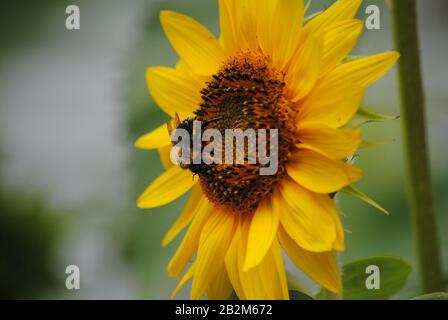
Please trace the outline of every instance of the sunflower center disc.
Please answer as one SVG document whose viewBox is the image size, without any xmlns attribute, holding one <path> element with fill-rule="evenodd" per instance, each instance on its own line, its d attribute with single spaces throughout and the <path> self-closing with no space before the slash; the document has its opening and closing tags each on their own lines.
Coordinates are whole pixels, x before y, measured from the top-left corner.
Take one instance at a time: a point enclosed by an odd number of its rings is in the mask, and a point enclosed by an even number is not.
<svg viewBox="0 0 448 320">
<path fill-rule="evenodd" d="M 226 129 L 254 129 L 256 133 L 260 129 L 278 129 L 278 169 L 274 175 L 259 175 L 259 169 L 264 166 L 258 162 L 258 157 L 256 164 L 249 164 L 246 156 L 244 164 L 201 164 L 202 168 L 197 173 L 206 196 L 216 205 L 221 206 L 236 213 L 251 213 L 256 209 L 261 199 L 272 191 L 274 184 L 285 174 L 285 166 L 296 143 L 294 122 L 295 112 L 291 107 L 290 103 L 284 96 L 285 86 L 284 75 L 273 68 L 270 61 L 261 54 L 247 52 L 240 53 L 226 61 L 213 78 L 201 92 L 203 101 L 196 113 L 196 119 L 204 124 L 203 130 L 211 128 L 218 129 L 224 137 Z M 223 155 L 226 148 L 223 144 Z M 235 155 L 239 150 L 234 150 Z M 269 146 L 266 149 L 269 154 Z M 246 145 L 245 152 L 248 150 Z"/>
</svg>

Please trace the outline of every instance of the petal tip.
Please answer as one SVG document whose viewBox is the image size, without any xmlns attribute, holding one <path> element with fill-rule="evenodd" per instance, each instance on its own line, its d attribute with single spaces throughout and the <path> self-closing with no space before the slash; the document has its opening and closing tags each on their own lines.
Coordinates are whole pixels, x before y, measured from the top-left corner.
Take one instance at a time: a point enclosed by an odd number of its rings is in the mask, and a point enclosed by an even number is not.
<svg viewBox="0 0 448 320">
<path fill-rule="evenodd" d="M 145 72 L 145 76 L 148 81 L 155 73 L 156 67 L 148 67 Z"/>
<path fill-rule="evenodd" d="M 140 200 L 137 200 L 136 207 L 140 209 L 145 209 L 145 207 Z"/>
<path fill-rule="evenodd" d="M 159 14 L 160 19 L 162 22 L 167 18 L 171 17 L 179 13 L 176 12 L 171 10 L 161 10 Z"/>
<path fill-rule="evenodd" d="M 396 62 L 401 56 L 401 54 L 397 51 L 393 51 L 394 54 L 393 54 L 395 61 L 393 62 Z"/>
<path fill-rule="evenodd" d="M 134 143 L 134 147 L 140 149 L 146 149 L 142 141 L 142 137 L 139 137 Z"/>
<path fill-rule="evenodd" d="M 171 241 L 171 239 L 169 239 L 165 236 L 162 241 L 161 243 L 162 247 L 166 247 Z"/>
<path fill-rule="evenodd" d="M 146 196 L 144 197 L 142 196 L 144 195 L 140 196 L 137 200 L 136 204 L 137 208 L 142 209 L 146 209 L 151 208 L 151 206 L 147 204 L 145 200 L 146 200 Z"/>
<path fill-rule="evenodd" d="M 397 51 L 387 51 L 389 52 L 384 52 L 384 56 L 385 60 L 390 61 L 391 65 L 392 65 L 400 58 L 401 54 Z"/>
</svg>

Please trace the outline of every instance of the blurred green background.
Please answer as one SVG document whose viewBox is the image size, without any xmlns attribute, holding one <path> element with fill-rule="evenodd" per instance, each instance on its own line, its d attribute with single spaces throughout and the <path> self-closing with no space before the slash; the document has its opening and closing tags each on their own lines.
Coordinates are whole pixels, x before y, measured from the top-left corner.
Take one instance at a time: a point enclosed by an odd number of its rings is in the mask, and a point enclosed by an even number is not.
<svg viewBox="0 0 448 320">
<path fill-rule="evenodd" d="M 147 90 L 144 75 L 147 66 L 176 64 L 176 57 L 161 29 L 158 17 L 159 10 L 173 9 L 194 17 L 218 34 L 217 2 L 208 0 L 158 0 L 24 1 L 18 0 L 3 3 L 0 24 L 0 261 L 0 298 L 117 299 L 134 298 L 166 299 L 178 281 L 167 278 L 165 268 L 179 241 L 165 248 L 161 248 L 161 239 L 182 208 L 186 197 L 164 207 L 151 210 L 135 209 L 135 199 L 153 179 L 163 171 L 157 152 L 135 150 L 132 145 L 136 138 L 166 121 L 168 117 L 157 109 Z M 347 251 L 342 254 L 343 263 L 375 255 L 401 256 L 415 265 L 406 193 L 399 120 L 363 126 L 366 140 L 388 141 L 384 146 L 361 150 L 357 162 L 365 171 L 365 176 L 358 186 L 390 211 L 389 217 L 362 203 L 344 195 L 339 198 L 346 230 Z M 426 89 L 429 139 L 435 202 L 445 269 L 448 275 L 448 175 L 446 139 L 448 135 L 447 42 L 448 21 L 446 17 L 448 2 L 441 0 L 418 0 L 424 80 Z M 381 30 L 365 30 L 354 55 L 366 55 L 393 49 L 389 12 L 383 1 L 363 1 L 358 17 L 364 19 L 366 5 L 375 4 L 381 7 Z M 364 103 L 375 111 L 393 115 L 400 114 L 395 69 L 368 90 Z M 70 4 L 78 4 L 81 12 L 81 30 L 71 31 L 65 29 L 65 7 Z M 71 264 L 79 265 L 81 275 L 81 290 L 65 289 L 65 267 Z M 404 291 L 397 296 L 406 298 L 418 294 L 415 272 Z M 325 9 L 332 1 L 314 0 L 310 12 Z M 289 263 L 290 273 L 298 273 Z M 178 297 L 188 297 L 185 290 Z"/>
</svg>

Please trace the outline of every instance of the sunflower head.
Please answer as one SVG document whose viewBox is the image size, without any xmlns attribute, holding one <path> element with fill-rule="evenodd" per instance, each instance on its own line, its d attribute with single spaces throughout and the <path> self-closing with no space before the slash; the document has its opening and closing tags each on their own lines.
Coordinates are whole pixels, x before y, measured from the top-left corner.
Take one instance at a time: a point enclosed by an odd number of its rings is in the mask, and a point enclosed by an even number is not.
<svg viewBox="0 0 448 320">
<path fill-rule="evenodd" d="M 198 173 L 202 188 L 210 201 L 223 208 L 239 214 L 253 213 L 261 200 L 272 191 L 275 184 L 286 172 L 285 166 L 297 143 L 294 120 L 295 112 L 290 101 L 285 96 L 285 88 L 284 73 L 278 71 L 273 68 L 271 59 L 259 52 L 246 51 L 238 53 L 226 60 L 201 92 L 202 101 L 199 109 L 194 112 L 197 120 L 205 124 L 207 128 L 213 128 L 219 130 L 224 137 L 227 130 L 253 130 L 254 134 L 260 129 L 265 130 L 271 128 L 277 128 L 277 157 L 278 161 L 276 173 L 272 175 L 260 175 L 260 166 L 263 166 L 258 159 L 252 164 L 247 160 L 251 156 L 257 156 L 253 149 L 251 155 L 247 145 L 239 150 L 232 146 L 232 163 L 226 164 L 201 165 L 201 169 Z M 238 151 L 244 153 L 244 164 L 235 164 Z M 223 140 L 222 145 L 222 153 L 226 155 L 226 146 Z M 264 147 L 269 147 L 268 140 Z"/>
<path fill-rule="evenodd" d="M 243 152 L 243 162 L 219 163 L 200 162 L 179 166 L 168 161 L 172 145 L 165 125 L 142 137 L 136 143 L 137 147 L 159 150 L 166 171 L 150 185 L 138 200 L 139 207 L 150 208 L 166 204 L 192 189 L 190 198 L 184 210 L 163 241 L 166 245 L 188 225 L 188 230 L 167 270 L 171 276 L 179 276 L 192 257 L 197 256 L 180 282 L 178 289 L 192 278 L 191 297 L 227 298 L 233 289 L 240 299 L 285 299 L 289 297 L 281 249 L 305 273 L 323 287 L 334 292 L 342 290 L 334 252 L 344 250 L 344 232 L 332 195 L 361 177 L 362 171 L 347 162 L 347 158 L 355 153 L 361 142 L 360 130 L 345 127 L 358 109 L 366 88 L 389 70 L 398 58 L 398 53 L 388 52 L 367 57 L 346 60 L 361 34 L 363 23 L 354 17 L 361 0 L 340 0 L 305 23 L 303 0 L 219 0 L 221 36 L 217 38 L 204 27 L 189 17 L 168 10 L 161 13 L 162 27 L 180 59 L 175 68 L 157 67 L 147 69 L 147 77 L 150 93 L 162 110 L 175 119 L 168 124 L 168 133 L 180 128 L 191 132 L 195 121 L 202 123 L 201 132 L 212 128 L 224 136 L 228 130 L 263 132 L 266 137 L 253 155 L 246 144 L 239 149 L 222 141 L 215 143 L 216 149 L 234 159 Z M 260 159 L 260 148 L 276 154 L 277 169 L 273 175 L 259 174 L 267 166 Z M 276 148 L 272 149 L 273 140 L 267 139 L 267 130 L 275 130 Z M 209 147 L 210 141 L 201 140 L 201 150 Z M 251 154 L 256 157 L 255 163 L 249 161 Z"/>
</svg>

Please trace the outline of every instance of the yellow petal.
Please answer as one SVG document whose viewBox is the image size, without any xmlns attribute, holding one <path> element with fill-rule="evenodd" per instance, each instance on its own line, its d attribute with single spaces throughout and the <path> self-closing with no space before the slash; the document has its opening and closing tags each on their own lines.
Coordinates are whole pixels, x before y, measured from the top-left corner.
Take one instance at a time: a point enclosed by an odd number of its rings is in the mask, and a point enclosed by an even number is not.
<svg viewBox="0 0 448 320">
<path fill-rule="evenodd" d="M 289 298 L 284 265 L 277 239 L 274 239 L 270 248 L 261 262 L 255 267 L 245 272 L 243 270 L 244 259 L 246 255 L 246 246 L 248 234 L 250 226 L 250 220 L 246 217 L 240 217 L 240 221 L 236 230 L 234 238 L 228 251 L 225 259 L 226 265 L 231 282 L 239 299 L 243 300 L 248 299 L 258 299 L 262 300 L 271 299 L 287 299 Z"/>
<path fill-rule="evenodd" d="M 180 71 L 174 68 L 160 67 L 147 68 L 146 77 L 149 90 L 152 97 L 162 110 L 172 117 L 177 112 L 181 118 L 184 118 L 198 108 L 198 106 L 201 101 L 200 88 Z"/>
<path fill-rule="evenodd" d="M 344 238 L 344 231 L 338 210 L 333 199 L 326 195 L 315 194 L 311 194 L 319 204 L 323 211 L 325 211 L 332 219 L 336 229 L 336 236 L 335 240 L 333 244 L 333 250 L 343 251 L 345 247 Z"/>
<path fill-rule="evenodd" d="M 276 39 L 272 31 L 272 27 L 274 23 L 274 21 L 278 0 L 260 0 L 257 2 L 258 18 L 257 27 L 258 33 L 257 35 L 259 44 L 265 55 L 272 57 L 274 52 L 274 48 L 276 44 Z"/>
<path fill-rule="evenodd" d="M 236 228 L 232 241 L 227 251 L 225 258 L 225 263 L 229 279 L 239 299 L 243 300 L 247 298 L 244 292 L 240 276 L 240 267 L 242 267 L 239 262 L 239 252 L 244 245 L 243 228 L 243 218 L 238 218 L 238 222 Z"/>
<path fill-rule="evenodd" d="M 339 190 L 357 180 L 362 176 L 362 170 L 352 166 L 340 160 L 334 160 L 315 152 L 311 150 L 302 149 L 296 153 L 287 167 L 288 175 L 301 185 L 309 190 L 319 193 L 328 194 Z"/>
<path fill-rule="evenodd" d="M 204 195 L 200 200 L 190 226 L 176 252 L 172 259 L 169 262 L 167 270 L 170 277 L 178 277 L 197 249 L 202 229 L 210 214 L 214 210 L 213 206 Z"/>
<path fill-rule="evenodd" d="M 287 285 L 285 269 L 279 244 L 277 239 L 274 239 L 269 250 L 259 264 L 246 272 L 240 269 L 240 278 L 246 298 L 252 300 L 289 300 L 289 294 Z M 244 256 L 244 252 L 241 252 L 239 256 L 239 262 L 241 263 Z"/>
<path fill-rule="evenodd" d="M 336 238 L 336 232 L 334 222 L 324 206 L 320 202 L 322 198 L 318 196 L 328 197 L 328 195 L 321 195 L 313 193 L 300 186 L 295 182 L 289 179 L 284 179 L 280 186 L 281 195 L 276 195 L 277 191 L 274 191 L 274 210 L 279 210 L 280 214 L 280 223 L 294 240 L 302 247 L 309 251 L 318 252 L 331 250 Z"/>
<path fill-rule="evenodd" d="M 227 55 L 233 55 L 237 51 L 238 45 L 237 38 L 236 40 L 235 24 L 234 20 L 235 18 L 234 1 L 223 0 L 219 0 L 220 27 L 221 36 L 220 37 L 220 42 Z"/>
<path fill-rule="evenodd" d="M 185 62 L 186 61 L 179 60 L 176 65 L 176 69 L 185 77 L 191 82 L 191 85 L 195 87 L 197 92 L 200 92 L 204 87 L 206 84 L 206 82 L 210 80 L 211 76 L 209 75 L 200 75 L 195 73 Z"/>
<path fill-rule="evenodd" d="M 334 223 L 336 230 L 336 236 L 335 240 L 333 244 L 333 250 L 343 251 L 345 247 L 344 238 L 344 231 L 338 210 L 333 199 L 326 195 L 314 194 L 316 201 L 318 201 L 321 208 L 330 216 Z"/>
<path fill-rule="evenodd" d="M 185 284 L 193 277 L 194 271 L 194 263 L 193 263 L 185 274 L 180 281 L 175 289 L 171 295 L 171 298 L 174 299 Z"/>
<path fill-rule="evenodd" d="M 277 2 L 277 6 L 274 17 L 274 22 L 271 26 L 274 39 L 274 44 L 273 61 L 280 69 L 284 68 L 292 57 L 298 46 L 302 30 L 304 11 L 304 5 L 303 0 L 282 0 Z M 307 59 L 307 63 L 314 63 L 308 60 Z"/>
<path fill-rule="evenodd" d="M 167 170 L 154 181 L 151 184 L 143 193 L 139 198 L 136 205 L 140 208 L 152 208 L 164 205 L 178 198 L 188 191 L 198 180 L 193 180 L 192 173 L 188 170 L 184 170 L 177 166 L 173 166 Z"/>
<path fill-rule="evenodd" d="M 134 144 L 136 148 L 145 149 L 156 149 L 165 147 L 171 145 L 170 137 L 167 128 L 166 124 L 163 125 L 139 138 Z"/>
<path fill-rule="evenodd" d="M 171 160 L 170 154 L 171 152 L 172 146 L 171 144 L 162 147 L 158 149 L 159 156 L 162 164 L 165 169 L 168 169 L 175 165 Z"/>
<path fill-rule="evenodd" d="M 292 101 L 298 101 L 309 93 L 314 86 L 320 73 L 321 61 L 323 46 L 323 34 L 316 34 L 309 38 L 294 57 L 287 75 L 287 80 L 291 85 L 289 94 Z"/>
<path fill-rule="evenodd" d="M 237 35 L 239 49 L 244 50 L 250 49 L 252 50 L 257 49 L 258 44 L 257 39 L 257 4 L 258 0 L 229 0 L 234 2 L 235 27 L 235 31 Z"/>
<path fill-rule="evenodd" d="M 270 248 L 277 232 L 279 220 L 279 212 L 272 210 L 271 200 L 266 197 L 259 205 L 251 220 L 248 238 L 246 259 L 245 257 L 244 271 L 246 271 L 260 263 Z"/>
<path fill-rule="evenodd" d="M 288 234 L 283 228 L 279 228 L 279 241 L 289 257 L 296 265 L 300 269 L 308 276 L 317 283 L 327 289 L 333 292 L 338 293 L 342 291 L 342 285 L 334 252 L 329 251 L 323 252 L 309 252 L 298 245 Z"/>
<path fill-rule="evenodd" d="M 215 210 L 210 216 L 202 230 L 200 240 L 197 256 L 195 260 L 195 268 L 191 293 L 191 299 L 200 299 L 207 289 L 209 285 L 225 267 L 224 260 L 227 250 L 233 237 L 235 216 L 231 213 Z"/>
<path fill-rule="evenodd" d="M 162 245 L 165 246 L 169 244 L 192 220 L 196 212 L 202 197 L 203 196 L 201 186 L 198 184 L 192 188 L 192 192 L 186 205 L 183 211 L 179 217 L 173 225 L 166 234 L 162 242 Z"/>
<path fill-rule="evenodd" d="M 363 28 L 363 22 L 359 20 L 345 20 L 331 26 L 325 30 L 325 39 L 323 48 L 321 75 L 332 69 L 344 59 L 352 50 L 354 48 Z"/>
<path fill-rule="evenodd" d="M 301 144 L 298 145 L 299 148 L 306 148 L 323 154 L 334 159 L 340 159 L 354 154 L 361 143 L 361 131 L 358 129 L 342 128 L 344 129 L 335 129 L 323 124 L 315 123 L 301 123 L 298 127 L 298 134 Z"/>
<path fill-rule="evenodd" d="M 309 193 L 309 194 L 313 199 L 316 204 L 317 202 L 320 209 L 315 209 L 320 210 L 326 213 L 332 220 L 335 226 L 336 237 L 333 243 L 332 250 L 343 251 L 345 247 L 344 238 L 344 230 L 341 221 L 340 216 L 336 207 L 334 200 L 325 194 L 321 194 Z M 297 244 L 300 245 L 300 243 Z"/>
<path fill-rule="evenodd" d="M 392 51 L 352 60 L 339 66 L 327 74 L 322 80 L 323 81 L 333 82 L 344 81 L 355 83 L 363 87 L 367 87 L 387 73 L 399 58 L 399 53 Z"/>
<path fill-rule="evenodd" d="M 363 97 L 365 89 L 359 85 L 354 84 L 340 79 L 331 79 L 324 81 L 319 80 L 319 84 L 314 88 L 307 97 L 300 102 L 299 109 L 299 113 L 297 118 L 298 128 L 302 122 L 315 122 L 325 124 L 334 128 L 338 128 L 344 125 L 351 119 L 358 109 Z"/>
<path fill-rule="evenodd" d="M 169 40 L 179 56 L 193 71 L 201 75 L 210 75 L 215 73 L 224 59 L 224 52 L 215 36 L 203 26 L 193 19 L 187 16 L 171 11 L 162 11 L 160 17 L 162 26 Z"/>
<path fill-rule="evenodd" d="M 332 199 L 328 198 L 323 203 L 323 205 L 327 207 L 327 209 L 330 214 L 331 218 L 332 218 L 336 228 L 336 237 L 335 241 L 333 245 L 333 250 L 337 251 L 341 251 L 345 250 L 345 238 L 344 229 L 337 209 Z"/>
<path fill-rule="evenodd" d="M 207 290 L 207 296 L 209 300 L 227 300 L 233 291 L 232 284 L 231 284 L 225 268 L 223 268 L 218 274 L 215 279 L 211 282 Z"/>
<path fill-rule="evenodd" d="M 317 32 L 318 30 L 322 30 L 334 24 L 344 20 L 352 19 L 355 15 L 362 1 L 360 0 L 339 0 L 334 3 L 331 7 L 327 9 L 322 13 L 313 18 L 311 21 L 306 24 L 305 28 L 305 32 Z"/>
</svg>

